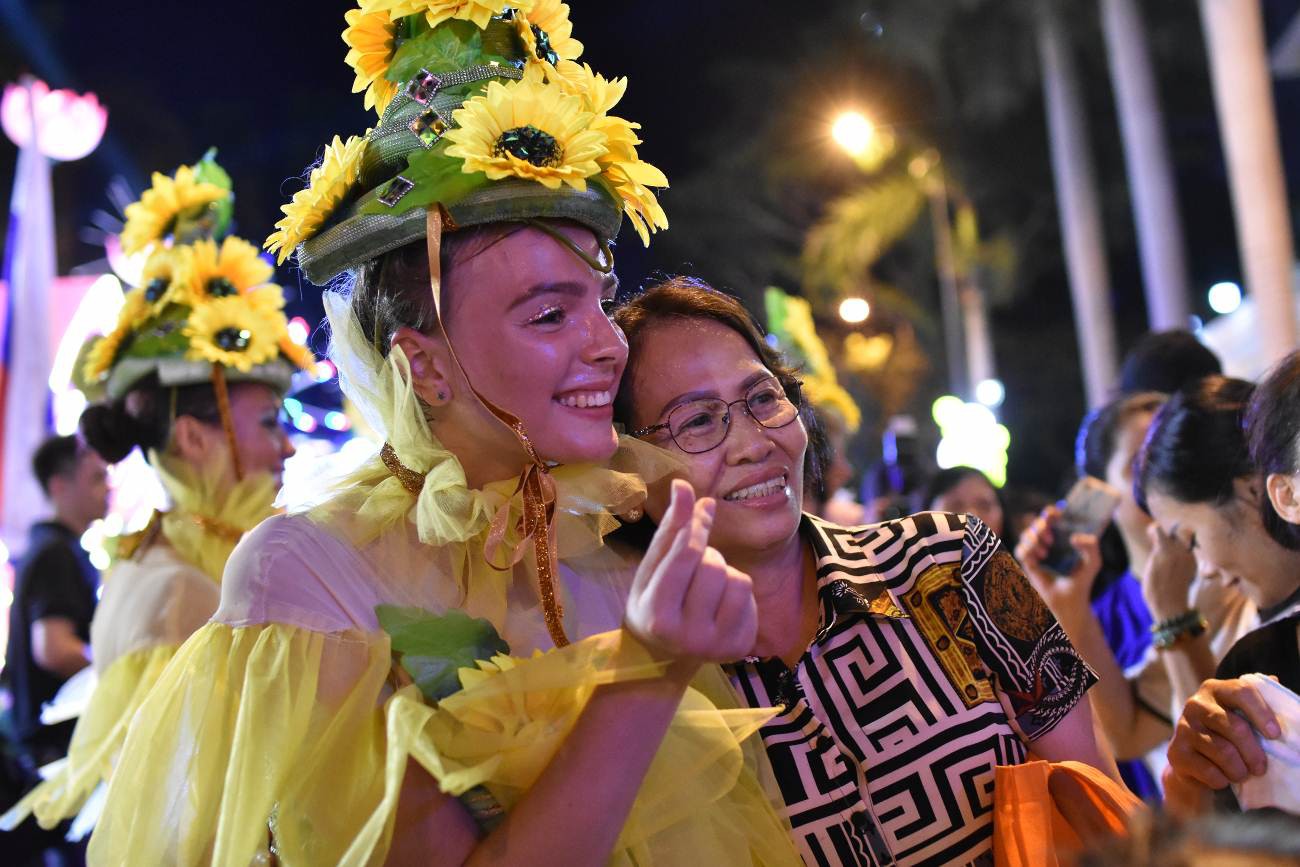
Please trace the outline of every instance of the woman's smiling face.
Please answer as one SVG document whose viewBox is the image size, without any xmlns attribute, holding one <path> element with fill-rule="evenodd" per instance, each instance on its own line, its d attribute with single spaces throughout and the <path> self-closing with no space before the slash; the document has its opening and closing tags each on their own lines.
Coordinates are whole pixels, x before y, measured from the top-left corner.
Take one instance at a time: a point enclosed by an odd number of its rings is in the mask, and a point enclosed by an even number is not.
<svg viewBox="0 0 1300 867">
<path fill-rule="evenodd" d="M 760 417 L 786 398 L 778 381 L 739 332 L 716 320 L 700 318 L 671 318 L 650 324 L 637 336 L 637 362 L 629 383 L 631 423 L 635 430 L 667 423 L 671 415 L 676 426 L 689 425 L 698 400 L 719 400 L 729 404 L 726 437 L 715 447 L 699 453 L 685 452 L 663 428 L 646 436 L 650 441 L 671 450 L 685 462 L 687 479 L 700 497 L 714 497 L 719 502 L 709 543 L 726 555 L 770 549 L 789 541 L 799 530 L 808 435 L 800 418 L 776 428 L 761 426 L 743 402 L 747 397 Z M 665 488 L 652 490 L 646 508 L 658 522 L 667 506 Z"/>
</svg>

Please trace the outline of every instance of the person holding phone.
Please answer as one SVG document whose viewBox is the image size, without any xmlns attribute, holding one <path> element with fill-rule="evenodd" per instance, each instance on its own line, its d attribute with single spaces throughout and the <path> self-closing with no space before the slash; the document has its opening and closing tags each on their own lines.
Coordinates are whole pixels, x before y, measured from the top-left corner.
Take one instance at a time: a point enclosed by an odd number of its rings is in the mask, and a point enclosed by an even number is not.
<svg viewBox="0 0 1300 867">
<path fill-rule="evenodd" d="M 1195 583 L 1196 561 L 1190 550 L 1154 524 L 1135 498 L 1132 467 L 1155 417 L 1168 398 L 1158 393 L 1148 392 L 1117 398 L 1088 417 L 1081 428 L 1077 451 L 1079 473 L 1106 481 L 1118 495 L 1112 517 L 1128 559 L 1129 571 L 1099 588 L 1102 560 L 1096 532 L 1061 539 L 1059 508 L 1049 507 L 1024 534 L 1016 555 L 1082 654 L 1100 675 L 1094 707 L 1132 789 L 1147 799 L 1158 796 L 1157 779 L 1177 708 L 1213 670 L 1213 663 L 1253 620 L 1253 610 L 1238 591 L 1208 582 Z M 1152 647 L 1152 626 L 1187 611 L 1192 592 L 1197 610 L 1204 612 L 1209 625 L 1203 636 L 1188 636 L 1160 650 Z M 1051 544 L 1070 540 L 1081 555 L 1072 569 L 1051 569 L 1045 564 Z"/>
</svg>

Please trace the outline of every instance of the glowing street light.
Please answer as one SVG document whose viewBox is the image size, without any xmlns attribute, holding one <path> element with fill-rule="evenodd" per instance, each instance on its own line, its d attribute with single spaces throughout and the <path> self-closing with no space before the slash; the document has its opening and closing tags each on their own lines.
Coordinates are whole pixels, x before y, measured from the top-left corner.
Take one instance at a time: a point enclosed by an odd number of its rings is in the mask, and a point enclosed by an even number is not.
<svg viewBox="0 0 1300 867">
<path fill-rule="evenodd" d="M 1208 301 L 1211 308 L 1214 312 L 1223 315 L 1231 313 L 1238 309 L 1242 301 L 1242 290 L 1238 284 L 1226 281 L 1213 284 L 1208 291 Z"/>
<path fill-rule="evenodd" d="M 855 324 L 865 321 L 870 316 L 870 305 L 866 300 L 860 297 L 851 297 L 843 300 L 839 307 L 839 315 L 846 323 Z"/>
<path fill-rule="evenodd" d="M 871 145 L 875 132 L 874 126 L 866 116 L 856 111 L 847 111 L 840 114 L 833 123 L 831 131 L 833 138 L 840 147 L 850 155 L 856 157 L 863 156 Z"/>
</svg>

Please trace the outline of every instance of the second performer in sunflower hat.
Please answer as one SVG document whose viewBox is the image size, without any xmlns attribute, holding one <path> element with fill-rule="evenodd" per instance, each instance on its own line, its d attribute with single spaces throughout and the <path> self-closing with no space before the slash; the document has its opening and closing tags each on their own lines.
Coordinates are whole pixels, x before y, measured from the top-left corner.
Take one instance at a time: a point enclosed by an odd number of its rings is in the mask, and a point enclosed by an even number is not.
<svg viewBox="0 0 1300 867">
<path fill-rule="evenodd" d="M 227 233 L 233 199 L 229 178 L 210 153 L 193 166 L 183 166 L 170 176 L 157 173 L 141 200 L 127 207 L 121 242 L 126 253 L 146 256 L 140 285 L 128 291 L 115 328 L 89 345 L 80 385 L 99 400 L 84 411 L 81 435 L 106 460 L 114 464 L 139 447 L 158 475 L 170 499 L 170 509 L 154 516 L 145 530 L 119 543 L 119 558 L 107 576 L 90 635 L 99 682 L 78 722 L 64 766 L 3 817 L 3 826 L 14 826 L 31 811 L 47 829 L 80 813 L 69 836 L 80 838 L 93 824 L 101 798 L 91 797 L 112 775 L 132 716 L 180 645 L 217 610 L 225 562 L 241 535 L 272 514 L 285 460 L 294 452 L 279 422 L 281 401 L 295 369 L 311 364 L 310 352 L 289 338 L 280 287 L 272 283 L 273 270 L 251 243 Z"/>
<path fill-rule="evenodd" d="M 711 509 L 678 487 L 677 514 L 636 577 L 587 567 L 616 518 L 641 508 L 646 482 L 671 470 L 660 449 L 618 440 L 609 406 L 626 361 L 626 342 L 609 318 L 614 298 L 611 245 L 625 215 L 644 240 L 667 223 L 652 190 L 667 180 L 638 156 L 637 126 L 611 113 L 627 86 L 580 65 L 566 4 L 545 0 L 372 0 L 347 14 L 348 57 L 380 123 L 364 136 L 334 141 L 268 242 L 318 284 L 345 283 L 349 291 L 324 294 L 341 388 L 385 441 L 380 452 L 308 513 L 270 518 L 242 542 L 226 569 L 219 612 L 184 645 L 136 716 L 89 850 L 92 863 L 245 864 L 273 856 L 283 863 L 798 864 L 798 856 L 774 805 L 765 754 L 752 735 L 772 711 L 741 708 L 715 662 L 743 657 L 753 642 L 752 595 L 746 580 L 704 554 Z"/>
</svg>

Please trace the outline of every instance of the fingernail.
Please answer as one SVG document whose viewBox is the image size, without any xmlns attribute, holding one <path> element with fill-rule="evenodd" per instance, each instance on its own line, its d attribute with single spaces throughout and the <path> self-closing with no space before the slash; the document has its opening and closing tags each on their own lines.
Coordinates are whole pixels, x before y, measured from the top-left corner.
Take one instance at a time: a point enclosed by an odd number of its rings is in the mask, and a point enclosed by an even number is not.
<svg viewBox="0 0 1300 867">
<path fill-rule="evenodd" d="M 1265 727 L 1266 733 L 1270 739 L 1278 739 L 1281 735 L 1281 731 L 1277 722 L 1270 720 Z"/>
</svg>

